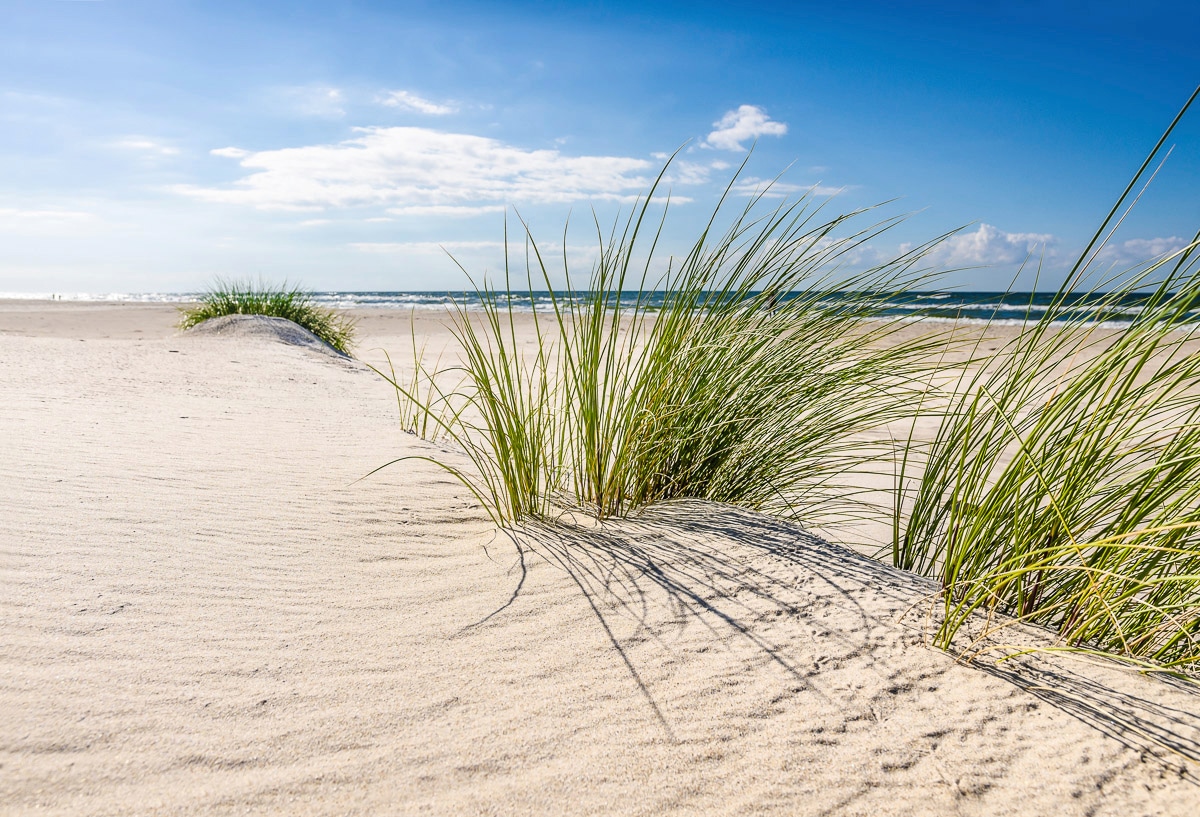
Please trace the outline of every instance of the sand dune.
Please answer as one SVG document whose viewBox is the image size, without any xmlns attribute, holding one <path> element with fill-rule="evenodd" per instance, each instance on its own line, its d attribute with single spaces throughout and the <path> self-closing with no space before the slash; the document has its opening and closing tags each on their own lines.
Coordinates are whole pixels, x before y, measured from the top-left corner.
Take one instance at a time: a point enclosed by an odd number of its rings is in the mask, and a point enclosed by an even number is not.
<svg viewBox="0 0 1200 817">
<path fill-rule="evenodd" d="M 1200 812 L 1200 695 L 1193 689 L 1063 658 L 966 667 L 927 645 L 921 603 L 930 585 L 777 521 L 723 506 L 678 502 L 625 521 L 496 533 L 468 493 L 433 464 L 411 458 L 359 480 L 389 459 L 446 452 L 399 431 L 393 393 L 367 366 L 260 336 L 179 336 L 162 307 L 0 303 L 0 813 L 7 814 L 1180 814 Z M 403 356 L 410 342 L 405 315 L 365 315 L 363 357 Z M 436 319 L 425 317 L 418 331 L 442 340 Z"/>
</svg>

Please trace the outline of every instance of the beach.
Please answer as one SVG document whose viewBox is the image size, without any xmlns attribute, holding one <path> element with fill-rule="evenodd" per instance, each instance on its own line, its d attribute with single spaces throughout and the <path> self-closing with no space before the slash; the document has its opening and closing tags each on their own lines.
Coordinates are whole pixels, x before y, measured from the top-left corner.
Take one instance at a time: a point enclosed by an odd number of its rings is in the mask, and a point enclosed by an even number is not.
<svg viewBox="0 0 1200 817">
<path fill-rule="evenodd" d="M 159 304 L 0 301 L 0 713 L 0 814 L 837 814 L 1192 815 L 1200 811 L 1200 689 L 1096 661 L 1044 656 L 967 665 L 929 645 L 927 610 L 937 587 L 793 525 L 725 505 L 673 502 L 628 519 L 498 532 L 470 492 L 425 456 L 461 464 L 460 453 L 403 432 L 393 389 L 363 362 L 404 364 L 415 336 L 437 350 L 451 341 L 443 316 L 431 311 L 361 310 L 357 361 L 248 334 L 180 334 L 173 306 Z"/>
</svg>

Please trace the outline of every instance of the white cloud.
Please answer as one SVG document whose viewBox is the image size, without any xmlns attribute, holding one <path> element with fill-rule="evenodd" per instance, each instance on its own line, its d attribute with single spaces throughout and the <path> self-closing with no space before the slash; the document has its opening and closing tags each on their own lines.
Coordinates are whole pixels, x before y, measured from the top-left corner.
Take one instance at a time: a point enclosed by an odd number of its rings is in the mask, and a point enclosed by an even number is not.
<svg viewBox="0 0 1200 817">
<path fill-rule="evenodd" d="M 712 168 L 708 165 L 682 160 L 677 160 L 670 167 L 662 180 L 668 185 L 680 184 L 685 185 L 697 185 L 704 184 L 709 182 Z M 690 201 L 691 200 L 672 195 L 672 202 Z"/>
<path fill-rule="evenodd" d="M 504 244 L 500 241 L 481 240 L 476 241 L 418 242 L 358 242 L 347 245 L 357 251 L 373 253 L 391 254 L 395 253 L 442 254 L 446 252 L 481 250 L 503 250 Z"/>
<path fill-rule="evenodd" d="M 1050 234 L 1004 232 L 989 224 L 980 224 L 977 230 L 953 235 L 934 248 L 926 257 L 930 262 L 949 267 L 1022 263 L 1028 258 L 1035 260 L 1044 253 L 1047 258 L 1055 257 L 1054 247 L 1057 243 L 1056 237 Z M 902 253 L 912 249 L 912 245 L 906 244 L 899 247 Z"/>
<path fill-rule="evenodd" d="M 446 115 L 457 112 L 458 108 L 452 104 L 438 104 L 405 90 L 394 90 L 380 96 L 377 100 L 380 104 L 390 107 L 395 107 L 435 116 Z"/>
<path fill-rule="evenodd" d="M 378 255 L 444 257 L 448 254 L 460 260 L 469 260 L 472 265 L 490 264 L 499 267 L 503 266 L 505 245 L 503 241 L 491 240 L 452 240 L 443 242 L 429 241 L 386 242 L 357 242 L 348 244 L 349 248 L 358 252 Z M 598 246 L 594 245 L 567 243 L 566 248 L 567 262 L 572 267 L 587 266 L 594 263 L 599 254 Z M 561 262 L 564 250 L 562 241 L 539 242 L 536 246 L 549 266 L 554 268 Z M 525 246 L 524 235 L 519 235 L 509 240 L 508 249 L 511 258 L 518 259 L 518 268 L 523 269 Z"/>
<path fill-rule="evenodd" d="M 749 197 L 756 196 L 772 199 L 780 199 L 797 195 L 807 195 L 815 197 L 827 197 L 837 195 L 851 188 L 847 187 L 835 187 L 818 184 L 804 185 L 759 179 L 755 177 L 747 177 L 734 184 L 731 191 L 736 195 Z"/>
<path fill-rule="evenodd" d="M 345 96 L 341 90 L 330 86 L 313 85 L 285 88 L 280 91 L 281 97 L 290 104 L 294 111 L 304 116 L 331 119 L 342 118 L 345 114 L 344 106 Z"/>
<path fill-rule="evenodd" d="M 407 206 L 387 209 L 388 213 L 401 216 L 423 216 L 427 215 L 457 217 L 469 217 L 489 213 L 504 212 L 506 208 L 503 204 L 495 204 L 491 205 L 472 206 L 456 205 L 433 205 Z"/>
<path fill-rule="evenodd" d="M 714 129 L 702 143 L 703 147 L 743 152 L 747 149 L 742 143 L 764 135 L 781 136 L 787 133 L 787 125 L 770 119 L 763 108 L 752 105 L 741 105 L 735 110 L 729 111 L 717 122 L 713 123 Z"/>
<path fill-rule="evenodd" d="M 1106 245 L 1096 258 L 1100 262 L 1125 267 L 1130 267 L 1154 260 L 1182 249 L 1189 244 L 1188 240 L 1175 236 L 1144 239 L 1133 239 Z"/>
<path fill-rule="evenodd" d="M 27 234 L 47 234 L 73 230 L 96 219 L 92 213 L 81 211 L 46 209 L 30 209 L 0 208 L 0 232 Z"/>
<path fill-rule="evenodd" d="M 339 143 L 254 152 L 241 159 L 241 166 L 252 172 L 230 186 L 210 187 L 183 185 L 172 188 L 178 193 L 206 201 L 246 205 L 262 209 L 303 211 L 362 206 L 379 206 L 395 208 L 456 207 L 500 207 L 509 203 L 563 203 L 579 201 L 613 201 L 627 203 L 649 187 L 653 165 L 648 160 L 616 156 L 566 156 L 555 150 L 527 150 L 484 137 L 412 127 L 358 128 L 356 137 Z"/>
<path fill-rule="evenodd" d="M 145 137 L 135 136 L 129 136 L 112 143 L 113 147 L 121 149 L 135 151 L 154 156 L 171 156 L 179 154 L 179 149 Z"/>
<path fill-rule="evenodd" d="M 903 250 L 889 253 L 888 249 L 882 249 L 870 244 L 861 243 L 854 236 L 807 235 L 799 243 L 807 257 L 821 260 L 820 267 L 827 268 L 834 266 L 844 269 L 853 270 L 865 268 L 885 263 L 899 256 Z"/>
<path fill-rule="evenodd" d="M 210 151 L 211 155 L 228 158 L 240 159 L 250 155 L 250 151 L 240 148 L 230 146 L 229 147 L 214 149 Z"/>
<path fill-rule="evenodd" d="M 42 94 L 8 90 L 0 92 L 0 121 L 21 123 L 25 127 L 31 127 L 35 124 L 54 123 L 56 119 L 72 101 L 65 98 Z"/>
<path fill-rule="evenodd" d="M 66 98 L 45 94 L 8 90 L 0 92 L 0 97 L 10 102 L 19 103 L 30 103 L 38 105 L 60 106 L 69 102 Z"/>
</svg>

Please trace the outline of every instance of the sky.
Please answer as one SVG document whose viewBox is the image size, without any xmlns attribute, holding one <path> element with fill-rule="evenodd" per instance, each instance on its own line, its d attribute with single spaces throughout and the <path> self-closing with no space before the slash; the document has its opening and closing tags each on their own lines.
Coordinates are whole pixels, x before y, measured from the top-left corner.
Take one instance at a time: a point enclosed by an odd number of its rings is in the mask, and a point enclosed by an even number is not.
<svg viewBox="0 0 1200 817">
<path fill-rule="evenodd" d="M 880 204 L 855 223 L 907 216 L 850 259 L 866 266 L 957 228 L 929 257 L 929 264 L 957 270 L 938 285 L 991 290 L 1015 286 L 1056 286 L 1158 138 L 1200 81 L 1200 3 L 1012 0 L 1004 3 L 614 2 L 225 2 L 221 0 L 0 0 L 0 293 L 190 292 L 223 278 L 286 281 L 319 290 L 455 290 L 502 271 L 505 229 L 514 242 L 524 222 L 542 249 L 585 277 L 597 249 L 596 220 L 606 230 L 644 194 L 674 152 L 661 189 L 671 197 L 659 254 L 686 253 L 732 181 L 729 209 L 740 209 L 772 179 L 764 206 L 807 195 L 830 216 Z M 1200 226 L 1200 112 L 1197 107 L 1171 136 L 1171 156 L 1103 255 L 1107 265 L 1131 265 L 1187 244 Z"/>
</svg>

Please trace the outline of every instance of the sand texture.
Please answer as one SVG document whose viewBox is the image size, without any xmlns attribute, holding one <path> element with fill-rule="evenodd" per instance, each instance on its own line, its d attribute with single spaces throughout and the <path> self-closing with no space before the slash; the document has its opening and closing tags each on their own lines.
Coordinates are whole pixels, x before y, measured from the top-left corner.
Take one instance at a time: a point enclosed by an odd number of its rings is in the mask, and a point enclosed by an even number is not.
<svg viewBox="0 0 1200 817">
<path fill-rule="evenodd" d="M 928 646 L 922 602 L 931 585 L 769 518 L 721 506 L 678 502 L 622 522 L 497 533 L 469 493 L 431 463 L 411 458 L 359 479 L 399 456 L 456 455 L 401 432 L 391 389 L 363 364 L 254 333 L 178 334 L 163 307 L 0 302 L 0 815 L 164 814 L 764 814 L 1195 815 L 1200 813 L 1200 696 L 1195 689 L 1067 659 L 967 666 Z M 406 315 L 364 315 L 362 357 L 379 361 L 381 347 L 401 360 L 411 343 Z M 417 331 L 444 343 L 445 330 L 427 316 Z"/>
<path fill-rule="evenodd" d="M 340 352 L 308 330 L 287 319 L 260 315 L 227 315 L 207 320 L 186 330 L 189 335 L 200 336 L 231 336 L 264 338 L 282 343 L 332 355 L 336 357 L 348 357 L 344 353 Z"/>
</svg>

